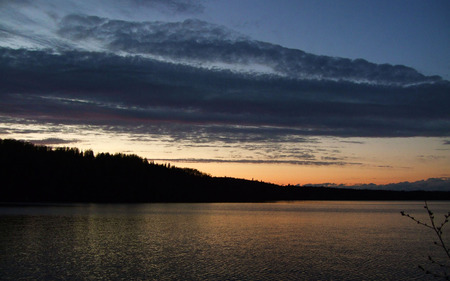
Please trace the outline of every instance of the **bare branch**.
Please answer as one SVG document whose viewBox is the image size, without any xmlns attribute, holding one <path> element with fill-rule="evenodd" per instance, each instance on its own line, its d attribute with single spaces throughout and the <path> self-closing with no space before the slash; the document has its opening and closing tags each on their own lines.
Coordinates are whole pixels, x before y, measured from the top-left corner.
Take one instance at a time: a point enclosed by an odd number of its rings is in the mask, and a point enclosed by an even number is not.
<svg viewBox="0 0 450 281">
<path fill-rule="evenodd" d="M 435 220 L 434 214 L 429 207 L 426 201 L 424 207 L 426 209 L 428 216 L 430 220 L 430 224 L 425 223 L 419 220 L 407 213 L 401 210 L 401 215 L 405 216 L 419 224 L 431 229 L 435 232 L 439 240 L 433 243 L 443 249 L 446 254 L 448 258 L 447 263 L 450 259 L 450 252 L 445 243 L 442 237 L 443 231 L 442 232 L 443 227 L 447 224 L 450 218 L 450 212 L 447 213 L 443 222 L 437 226 Z M 431 264 L 439 266 L 443 271 L 442 273 L 438 273 L 425 268 L 419 264 L 419 268 L 426 274 L 432 275 L 437 278 L 443 278 L 446 280 L 450 280 L 450 276 L 445 269 L 450 269 L 450 266 L 436 260 L 432 256 L 427 256 Z"/>
<path fill-rule="evenodd" d="M 405 211 L 402 211 L 400 212 L 402 216 L 405 216 L 409 218 L 419 224 L 429 228 L 432 229 L 433 229 L 433 227 L 417 219 L 409 214 L 404 212 Z"/>
</svg>

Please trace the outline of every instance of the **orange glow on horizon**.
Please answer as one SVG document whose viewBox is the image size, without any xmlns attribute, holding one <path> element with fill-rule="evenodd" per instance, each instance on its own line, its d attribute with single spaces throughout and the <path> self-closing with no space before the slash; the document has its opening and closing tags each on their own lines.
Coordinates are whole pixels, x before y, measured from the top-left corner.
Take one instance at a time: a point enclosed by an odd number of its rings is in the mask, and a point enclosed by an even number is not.
<svg viewBox="0 0 450 281">
<path fill-rule="evenodd" d="M 0 133 L 0 138 L 10 138 L 28 141 L 62 140 L 65 142 L 48 145 L 55 147 L 61 146 L 76 147 L 82 150 L 92 149 L 96 153 L 103 152 L 133 154 L 149 159 L 168 159 L 154 162 L 161 163 L 169 163 L 173 166 L 192 168 L 216 177 L 230 177 L 261 181 L 284 185 L 299 185 L 328 183 L 349 185 L 374 183 L 379 184 L 397 183 L 407 181 L 412 182 L 431 178 L 450 177 L 450 150 L 446 140 L 442 138 L 349 138 L 315 137 L 310 141 L 297 143 L 291 142 L 270 146 L 263 143 L 227 143 L 215 142 L 204 145 L 182 140 L 175 142 L 169 136 L 151 135 L 134 135 L 126 133 L 112 133 L 99 127 L 86 127 L 74 125 L 55 126 L 28 124 L 12 124 L 4 123 L 5 128 L 15 127 L 17 133 Z M 239 163 L 240 160 L 268 161 L 269 163 Z M 270 160 L 281 160 L 287 163 L 271 163 Z M 291 164 L 290 160 L 299 160 L 297 164 Z M 191 162 L 181 159 L 194 159 Z M 30 130 L 37 133 L 25 133 Z M 216 158 L 220 162 L 214 162 Z"/>
<path fill-rule="evenodd" d="M 175 162 L 170 164 L 172 164 L 178 167 L 183 167 L 192 168 L 211 175 L 219 177 L 231 177 L 268 182 L 283 185 L 293 185 L 320 184 L 329 183 L 349 185 L 366 184 L 372 183 L 377 184 L 382 184 L 397 183 L 407 181 L 413 182 L 434 177 L 440 177 L 445 176 L 445 169 L 431 169 L 412 173 L 411 169 L 401 169 L 383 168 L 373 169 L 369 167 L 350 167 L 328 166 L 309 166 L 274 164 L 251 164 L 229 163 L 179 163 Z"/>
</svg>

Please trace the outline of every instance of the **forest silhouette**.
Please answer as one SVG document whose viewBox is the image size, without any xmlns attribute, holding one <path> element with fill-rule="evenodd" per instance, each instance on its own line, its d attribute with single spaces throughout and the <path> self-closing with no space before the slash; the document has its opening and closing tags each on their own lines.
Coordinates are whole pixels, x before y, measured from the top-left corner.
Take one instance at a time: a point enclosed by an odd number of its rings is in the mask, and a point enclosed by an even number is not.
<svg viewBox="0 0 450 281">
<path fill-rule="evenodd" d="M 295 186 L 281 186 L 269 183 L 225 177 L 213 177 L 194 169 L 173 167 L 168 164 L 158 164 L 135 155 L 100 153 L 96 154 L 91 150 L 81 151 L 77 148 L 58 147 L 54 148 L 11 139 L 0 139 L 0 202 L 72 202 L 117 203 L 176 202 L 256 202 L 288 200 L 450 200 L 450 192 L 363 190 L 321 187 Z"/>
</svg>

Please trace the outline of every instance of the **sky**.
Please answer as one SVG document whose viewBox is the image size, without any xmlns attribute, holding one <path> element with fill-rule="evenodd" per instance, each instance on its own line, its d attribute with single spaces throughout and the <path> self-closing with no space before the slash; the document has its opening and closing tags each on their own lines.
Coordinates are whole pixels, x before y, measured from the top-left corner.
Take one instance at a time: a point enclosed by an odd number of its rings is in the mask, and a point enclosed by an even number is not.
<svg viewBox="0 0 450 281">
<path fill-rule="evenodd" d="M 450 1 L 259 1 L 132 0 L 64 1 L 32 0 L 0 1 L 0 138 L 14 138 L 44 145 L 77 147 L 102 152 L 135 154 L 157 162 L 198 169 L 214 176 L 225 176 L 266 181 L 284 185 L 318 184 L 393 189 L 450 189 L 450 30 Z"/>
</svg>

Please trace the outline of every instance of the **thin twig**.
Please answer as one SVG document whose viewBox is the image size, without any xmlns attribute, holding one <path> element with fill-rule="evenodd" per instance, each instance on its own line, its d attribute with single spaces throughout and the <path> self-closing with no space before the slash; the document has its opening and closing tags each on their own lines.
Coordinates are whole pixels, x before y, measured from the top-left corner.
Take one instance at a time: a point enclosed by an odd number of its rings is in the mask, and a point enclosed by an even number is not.
<svg viewBox="0 0 450 281">
<path fill-rule="evenodd" d="M 442 230 L 444 226 L 448 223 L 450 216 L 450 211 L 445 216 L 445 220 L 438 226 L 436 226 L 434 213 L 430 209 L 426 201 L 424 207 L 428 214 L 430 221 L 431 225 L 428 224 L 419 220 L 407 213 L 401 210 L 401 215 L 409 218 L 417 223 L 417 224 L 422 225 L 433 230 L 436 234 L 440 242 L 434 242 L 434 244 L 442 248 L 445 252 L 448 258 L 450 259 L 450 252 L 445 243 L 442 237 L 443 232 Z M 429 261 L 433 264 L 437 265 L 443 269 L 443 274 L 432 272 L 419 265 L 419 268 L 426 273 L 438 278 L 443 278 L 446 280 L 450 280 L 450 276 L 445 269 L 450 267 L 439 262 L 430 256 L 428 256 Z"/>
<path fill-rule="evenodd" d="M 429 214 L 429 215 L 433 230 L 434 230 L 438 237 L 441 245 L 450 260 L 450 254 L 449 250 L 446 246 L 442 238 L 442 233 L 441 228 L 437 229 L 435 225 L 434 219 L 434 215 L 433 214 L 429 208 L 427 203 L 425 200 L 425 207 L 427 210 Z"/>
</svg>

